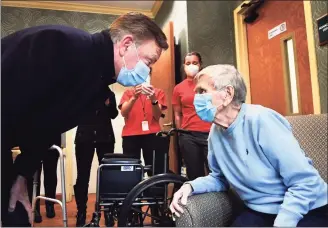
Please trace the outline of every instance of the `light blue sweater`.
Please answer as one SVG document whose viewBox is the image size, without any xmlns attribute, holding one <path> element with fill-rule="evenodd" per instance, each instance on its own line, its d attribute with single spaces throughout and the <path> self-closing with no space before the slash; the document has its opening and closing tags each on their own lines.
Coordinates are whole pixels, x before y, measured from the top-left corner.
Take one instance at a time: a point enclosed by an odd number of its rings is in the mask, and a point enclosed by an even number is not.
<svg viewBox="0 0 328 228">
<path fill-rule="evenodd" d="M 211 172 L 208 176 L 198 178 L 190 183 L 194 189 L 193 194 L 228 190 L 230 184 L 237 192 L 246 205 L 251 209 L 264 213 L 277 214 L 274 226 L 286 227 L 295 226 L 303 217 L 310 210 L 323 206 L 327 204 L 327 185 L 313 166 L 311 160 L 306 157 L 292 133 L 290 124 L 283 116 L 272 110 L 259 105 L 243 104 L 237 118 L 229 128 L 225 130 L 213 124 L 210 132 L 208 146 L 209 150 L 208 157 Z"/>
</svg>

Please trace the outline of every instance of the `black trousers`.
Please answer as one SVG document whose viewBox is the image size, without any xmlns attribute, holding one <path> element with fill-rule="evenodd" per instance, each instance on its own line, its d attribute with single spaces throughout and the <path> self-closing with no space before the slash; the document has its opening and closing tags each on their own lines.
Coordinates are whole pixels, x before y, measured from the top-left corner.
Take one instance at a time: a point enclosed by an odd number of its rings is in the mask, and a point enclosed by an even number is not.
<svg viewBox="0 0 328 228">
<path fill-rule="evenodd" d="M 41 181 L 41 175 L 42 169 L 43 167 L 44 175 L 44 182 L 45 196 L 51 198 L 56 199 L 57 176 L 57 167 L 59 155 L 58 151 L 54 149 L 50 149 L 44 154 L 43 159 L 38 169 L 38 178 L 37 176 L 38 185 L 37 189 L 36 196 L 40 195 Z M 32 180 L 28 182 L 28 187 L 30 199 L 32 202 L 33 186 L 33 180 Z M 36 210 L 40 212 L 40 202 L 39 199 L 36 203 Z M 46 205 L 53 205 L 54 203 L 49 201 L 45 201 Z"/>
<path fill-rule="evenodd" d="M 153 151 L 155 151 L 155 174 L 159 174 L 164 173 L 164 161 L 165 157 L 163 156 L 168 152 L 169 144 L 169 140 L 156 136 L 156 134 L 146 134 L 148 135 L 125 136 L 123 138 L 123 154 L 129 155 L 133 158 L 140 159 L 141 157 L 141 151 L 142 149 L 145 165 L 153 165 Z M 147 172 L 148 176 L 152 174 L 152 172 Z"/>
<path fill-rule="evenodd" d="M 255 211 L 248 208 L 246 208 L 245 211 L 240 214 L 236 219 L 231 226 L 234 227 L 272 227 L 274 223 L 274 221 L 277 215 L 267 214 Z M 310 211 L 301 219 L 297 225 L 297 227 L 328 227 L 328 205 Z"/>
<path fill-rule="evenodd" d="M 77 170 L 77 178 L 76 183 L 74 187 L 75 197 L 78 211 L 85 211 L 87 207 L 88 194 L 88 190 L 90 177 L 91 167 L 94 155 L 94 149 L 96 149 L 99 165 L 103 158 L 105 153 L 114 153 L 114 143 L 77 143 L 75 146 L 75 150 Z"/>
<path fill-rule="evenodd" d="M 183 133 L 179 135 L 179 144 L 182 157 L 186 166 L 187 175 L 189 180 L 193 180 L 197 178 L 205 175 L 205 168 L 209 172 L 207 156 L 208 152 L 208 144 L 207 140 L 208 136 L 208 133 L 198 132 L 191 132 L 188 134 Z"/>
</svg>

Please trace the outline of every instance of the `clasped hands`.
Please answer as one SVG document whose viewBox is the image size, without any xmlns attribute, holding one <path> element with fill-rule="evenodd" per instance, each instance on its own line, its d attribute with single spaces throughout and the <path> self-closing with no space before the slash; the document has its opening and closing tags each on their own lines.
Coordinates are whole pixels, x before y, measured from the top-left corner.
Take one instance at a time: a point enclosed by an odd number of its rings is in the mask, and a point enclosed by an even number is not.
<svg viewBox="0 0 328 228">
<path fill-rule="evenodd" d="M 142 85 L 138 85 L 134 87 L 134 98 L 137 99 L 141 93 L 146 95 L 151 101 L 155 101 L 156 99 L 154 87 L 152 85 L 148 85 L 140 84 Z"/>
</svg>

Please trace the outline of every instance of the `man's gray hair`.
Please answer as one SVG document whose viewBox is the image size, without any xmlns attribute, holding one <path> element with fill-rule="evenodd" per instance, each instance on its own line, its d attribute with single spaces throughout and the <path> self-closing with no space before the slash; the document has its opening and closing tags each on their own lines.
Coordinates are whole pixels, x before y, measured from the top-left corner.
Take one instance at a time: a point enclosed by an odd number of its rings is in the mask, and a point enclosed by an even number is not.
<svg viewBox="0 0 328 228">
<path fill-rule="evenodd" d="M 215 90 L 219 90 L 227 86 L 232 86 L 234 89 L 234 95 L 233 100 L 232 102 L 237 105 L 239 105 L 243 103 L 245 103 L 246 98 L 247 90 L 245 83 L 242 76 L 241 75 L 235 67 L 231 65 L 221 64 L 217 64 L 219 65 L 212 65 L 207 67 L 202 70 L 196 75 L 196 79 L 197 81 L 204 75 L 205 75 L 209 76 L 212 80 L 214 84 Z"/>
</svg>

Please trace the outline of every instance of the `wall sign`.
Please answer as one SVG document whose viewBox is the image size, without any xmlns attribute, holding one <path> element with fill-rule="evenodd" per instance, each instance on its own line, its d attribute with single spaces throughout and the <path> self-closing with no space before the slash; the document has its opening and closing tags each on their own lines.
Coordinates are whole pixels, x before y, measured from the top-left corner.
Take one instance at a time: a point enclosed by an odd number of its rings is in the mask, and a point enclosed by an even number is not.
<svg viewBox="0 0 328 228">
<path fill-rule="evenodd" d="M 286 22 L 284 22 L 280 24 L 272 29 L 268 31 L 268 39 L 271 39 L 276 36 L 286 31 L 287 31 L 287 29 Z"/>
<path fill-rule="evenodd" d="M 318 32 L 319 44 L 320 46 L 324 45 L 328 43 L 328 14 L 325 15 L 321 17 L 322 18 L 317 19 L 317 24 Z"/>
</svg>

